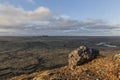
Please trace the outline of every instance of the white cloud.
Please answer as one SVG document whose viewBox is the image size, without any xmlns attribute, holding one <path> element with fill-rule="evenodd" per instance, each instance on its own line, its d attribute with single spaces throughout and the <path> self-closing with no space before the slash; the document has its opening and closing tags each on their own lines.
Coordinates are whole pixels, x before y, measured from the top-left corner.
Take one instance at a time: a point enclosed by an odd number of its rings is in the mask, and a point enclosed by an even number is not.
<svg viewBox="0 0 120 80">
<path fill-rule="evenodd" d="M 17 8 L 13 6 L 9 5 L 8 6 L 4 5 L 0 5 L 0 23 L 1 21 L 0 25 L 13 26 L 15 25 L 16 26 L 23 24 L 25 24 L 32 21 L 44 21 L 49 20 L 50 16 L 51 18 L 51 13 L 48 8 L 42 7 L 40 7 L 33 11 L 25 11 L 25 10 L 21 8 Z"/>
<path fill-rule="evenodd" d="M 89 36 L 90 32 L 92 34 L 96 34 L 100 35 L 107 32 L 106 36 L 107 35 L 111 34 L 109 33 L 113 33 L 118 29 L 120 29 L 120 25 L 118 24 L 109 24 L 106 22 L 102 20 L 98 19 L 88 19 L 84 21 L 80 21 L 72 19 L 68 16 L 64 15 L 57 15 L 52 12 L 47 8 L 42 6 L 37 8 L 34 10 L 29 11 L 22 9 L 24 8 L 19 8 L 12 5 L 6 5 L 0 4 L 0 33 L 2 33 L 6 35 L 8 34 L 9 35 L 14 35 L 15 32 L 15 35 L 40 35 L 44 34 L 55 35 L 53 34 L 60 35 L 81 35 L 88 34 Z M 120 33 L 118 34 L 119 36 L 120 34 Z"/>
</svg>

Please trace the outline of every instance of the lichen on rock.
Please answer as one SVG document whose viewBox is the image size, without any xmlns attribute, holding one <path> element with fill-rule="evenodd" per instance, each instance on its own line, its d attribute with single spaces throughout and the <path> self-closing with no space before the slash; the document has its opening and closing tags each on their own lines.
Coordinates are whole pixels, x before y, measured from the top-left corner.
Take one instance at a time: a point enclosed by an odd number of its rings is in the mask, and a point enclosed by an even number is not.
<svg viewBox="0 0 120 80">
<path fill-rule="evenodd" d="M 69 67 L 72 69 L 76 66 L 80 65 L 93 59 L 97 56 L 99 55 L 99 51 L 98 50 L 89 48 L 85 46 L 80 46 L 80 47 L 71 52 L 68 56 L 68 59 Z"/>
</svg>

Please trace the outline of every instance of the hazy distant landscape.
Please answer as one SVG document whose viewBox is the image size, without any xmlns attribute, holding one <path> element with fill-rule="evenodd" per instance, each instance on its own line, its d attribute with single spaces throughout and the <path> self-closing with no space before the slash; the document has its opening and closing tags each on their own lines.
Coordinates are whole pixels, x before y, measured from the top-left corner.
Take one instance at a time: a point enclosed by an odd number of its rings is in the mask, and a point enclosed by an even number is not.
<svg viewBox="0 0 120 80">
<path fill-rule="evenodd" d="M 68 54 L 73 50 L 81 45 L 85 45 L 89 47 L 98 49 L 102 55 L 107 56 L 113 55 L 119 52 L 120 52 L 120 37 L 95 37 L 97 36 L 91 37 L 69 37 L 53 37 L 46 36 L 44 37 L 0 37 L 0 79 L 4 79 L 23 74 L 33 73 L 34 72 L 44 70 L 58 68 L 64 66 L 68 64 L 67 60 L 68 58 Z M 96 45 L 97 43 L 101 43 L 99 42 L 104 42 L 111 45 L 115 45 L 118 47 L 111 47 L 100 45 Z"/>
</svg>

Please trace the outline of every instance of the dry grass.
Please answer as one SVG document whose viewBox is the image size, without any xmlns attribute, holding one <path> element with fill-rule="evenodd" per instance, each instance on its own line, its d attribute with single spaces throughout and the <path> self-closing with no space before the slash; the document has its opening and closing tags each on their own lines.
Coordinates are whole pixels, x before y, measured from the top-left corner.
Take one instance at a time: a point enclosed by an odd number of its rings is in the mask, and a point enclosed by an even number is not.
<svg viewBox="0 0 120 80">
<path fill-rule="evenodd" d="M 82 80 L 105 80 L 103 79 L 108 80 L 119 80 L 120 68 L 120 62 L 118 62 L 119 58 L 117 61 L 115 60 L 111 57 L 101 57 L 103 56 L 99 57 L 95 59 L 90 62 L 84 64 L 80 66 L 75 66 L 77 67 L 73 70 L 69 69 L 69 66 L 66 66 L 59 68 L 51 70 L 47 70 L 43 71 L 40 73 L 27 75 L 27 78 L 25 74 L 25 78 L 23 74 L 23 76 L 19 76 L 11 79 L 12 80 L 29 80 L 31 77 L 31 80 L 79 80 L 77 79 Z M 120 56 L 119 57 L 120 59 Z"/>
</svg>

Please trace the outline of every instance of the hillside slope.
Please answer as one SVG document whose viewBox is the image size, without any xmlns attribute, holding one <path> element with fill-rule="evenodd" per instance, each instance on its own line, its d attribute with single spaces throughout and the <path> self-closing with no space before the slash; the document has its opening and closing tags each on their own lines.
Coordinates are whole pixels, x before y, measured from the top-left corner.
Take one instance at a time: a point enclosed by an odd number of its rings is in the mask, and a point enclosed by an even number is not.
<svg viewBox="0 0 120 80">
<path fill-rule="evenodd" d="M 104 80 L 102 79 L 107 80 L 119 80 L 120 78 L 120 54 L 115 54 L 117 55 L 106 57 L 104 57 L 100 56 L 93 60 L 80 66 L 75 66 L 77 67 L 73 70 L 71 70 L 70 71 L 69 66 L 66 66 L 59 68 L 51 70 L 46 70 L 41 72 L 37 72 L 32 74 L 28 74 L 27 76 L 27 74 L 15 77 L 10 79 L 11 80 Z"/>
</svg>

